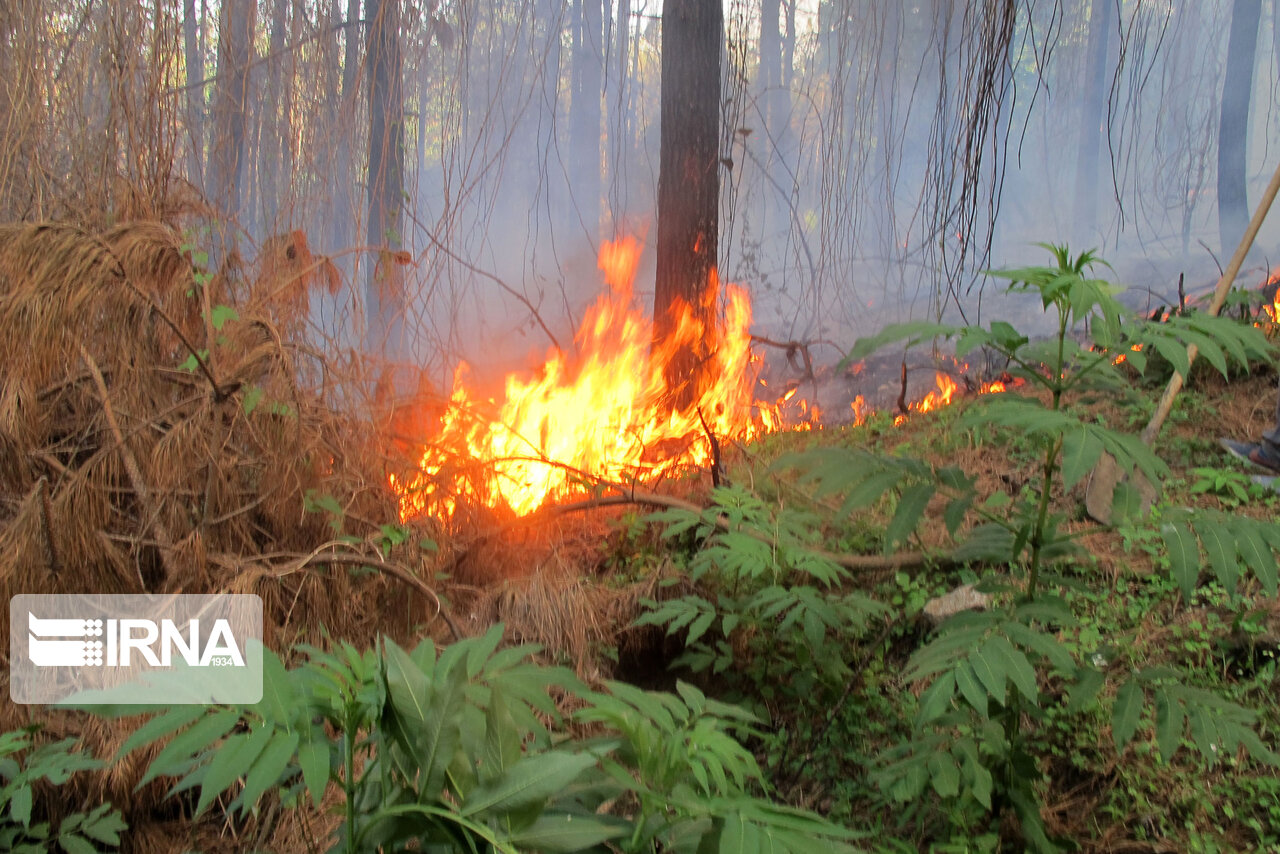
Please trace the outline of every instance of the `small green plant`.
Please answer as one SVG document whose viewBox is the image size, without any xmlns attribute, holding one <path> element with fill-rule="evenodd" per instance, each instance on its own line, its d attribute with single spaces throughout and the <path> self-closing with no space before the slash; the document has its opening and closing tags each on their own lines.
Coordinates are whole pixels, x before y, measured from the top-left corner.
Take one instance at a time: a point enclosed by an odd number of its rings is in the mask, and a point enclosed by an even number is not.
<svg viewBox="0 0 1280 854">
<path fill-rule="evenodd" d="M 31 738 L 34 728 L 0 733 L 0 850 L 32 854 L 59 849 L 68 854 L 88 854 L 120 845 L 119 833 L 128 827 L 111 804 L 101 804 L 87 812 L 74 811 L 65 816 L 55 828 L 49 821 L 38 820 L 34 814 L 34 786 L 40 779 L 59 787 L 64 784 L 77 772 L 103 768 L 103 763 L 74 750 L 75 738 L 34 747 Z"/>
<path fill-rule="evenodd" d="M 342 790 L 342 818 L 332 851 L 403 850 L 412 843 L 426 850 L 493 852 L 598 850 L 607 841 L 627 852 L 652 851 L 653 841 L 728 846 L 745 852 L 835 850 L 849 834 L 810 814 L 779 807 L 748 790 L 761 785 L 758 767 L 728 732 L 750 716 L 684 686 L 679 698 L 612 685 L 609 694 L 589 692 L 567 669 L 532 663 L 535 646 L 499 649 L 503 627 L 495 626 L 483 636 L 462 640 L 440 651 L 428 640 L 409 652 L 387 639 L 364 653 L 343 642 L 329 652 L 304 647 L 308 661 L 291 671 L 264 649 L 264 698 L 254 706 L 154 708 L 121 749 L 121 755 L 173 735 L 151 762 L 142 783 L 163 775 L 179 778 L 173 793 L 190 793 L 197 816 L 219 804 L 227 813 L 255 811 L 265 794 L 276 790 L 284 806 L 296 806 L 308 796 L 317 807 L 331 782 Z M 565 737 L 551 691 L 583 698 L 582 721 L 607 725 L 601 737 L 584 743 Z M 612 814 L 602 807 L 630 797 L 642 804 L 638 815 Z M 113 716 L 138 713 L 136 706 L 86 706 L 92 712 Z"/>
<path fill-rule="evenodd" d="M 673 664 L 734 677 L 743 693 L 769 700 L 780 690 L 790 696 L 809 696 L 817 687 L 837 685 L 849 675 L 841 650 L 867 627 L 869 619 L 885 609 L 869 598 L 857 593 L 833 593 L 830 589 L 848 573 L 818 548 L 819 526 L 811 514 L 786 507 L 775 509 L 747 490 L 734 486 L 713 489 L 711 506 L 699 513 L 678 508 L 649 517 L 665 525 L 664 536 L 671 540 L 691 535 L 695 548 L 687 563 L 690 578 L 713 592 L 714 601 L 696 592 L 661 602 L 645 600 L 648 610 L 635 624 L 665 626 L 668 635 L 684 633 L 685 651 Z M 769 670 L 784 661 L 789 662 L 786 673 Z"/>
<path fill-rule="evenodd" d="M 1056 264 L 993 274 L 1010 281 L 1010 291 L 1036 294 L 1056 322 L 1056 334 L 1035 342 L 1001 320 L 984 327 L 951 328 L 933 324 L 902 324 L 855 346 L 848 359 L 857 359 L 889 341 L 955 336 L 959 358 L 980 347 L 1005 359 L 1011 373 L 1040 390 L 1047 403 L 1026 395 L 986 396 L 970 407 L 958 424 L 986 431 L 1013 431 L 1038 457 L 1038 474 L 1016 494 L 971 507 L 980 521 L 969 530 L 960 555 L 1004 568 L 984 581 L 987 591 L 1007 593 L 1008 608 L 953 617 L 912 657 L 906 679 L 923 684 L 913 740 L 888 751 L 876 779 L 896 799 L 915 803 L 929 790 L 951 807 L 953 819 L 975 833 L 991 826 L 987 819 L 1011 809 L 1019 818 L 1024 844 L 1037 851 L 1057 850 L 1040 815 L 1041 772 L 1033 749 L 1033 729 L 1048 719 L 1083 713 L 1097 702 L 1106 679 L 1104 656 L 1062 644 L 1058 635 L 1076 624 L 1075 613 L 1059 592 L 1072 584 L 1056 570 L 1079 551 L 1050 498 L 1082 481 L 1105 452 L 1125 469 L 1158 483 L 1168 469 L 1144 443 L 1077 415 L 1071 402 L 1124 387 L 1115 359 L 1121 353 L 1141 372 L 1152 350 L 1185 375 L 1190 371 L 1186 345 L 1193 342 L 1211 365 L 1225 373 L 1231 360 L 1243 364 L 1266 353 L 1266 343 L 1255 329 L 1218 318 L 1182 316 L 1163 324 L 1128 324 L 1112 285 L 1085 275 L 1098 261 L 1091 252 L 1072 257 L 1065 247 L 1049 247 Z M 1275 764 L 1277 759 L 1252 730 L 1256 715 L 1212 693 L 1184 685 L 1178 672 L 1159 669 L 1134 672 L 1118 684 L 1111 716 L 1116 749 L 1124 750 L 1144 721 L 1143 710 L 1154 702 L 1156 739 L 1165 762 L 1176 753 L 1187 728 L 1202 758 L 1211 764 L 1241 745 L 1257 760 Z M 1247 520 L 1170 512 L 1163 517 L 1162 530 L 1173 573 L 1188 599 L 1197 584 L 1201 541 L 1224 588 L 1234 592 L 1243 560 L 1272 592 L 1276 588 L 1274 549 L 1280 545 L 1280 528 Z M 806 460 L 810 478 L 827 484 L 857 466 L 824 450 L 821 460 Z M 1062 688 L 1050 698 L 1039 687 L 1050 677 Z M 962 495 L 951 499 L 948 512 L 970 510 Z M 1076 341 L 1075 329 L 1088 325 L 1088 346 Z M 1117 504 L 1132 500 L 1117 489 Z"/>
</svg>

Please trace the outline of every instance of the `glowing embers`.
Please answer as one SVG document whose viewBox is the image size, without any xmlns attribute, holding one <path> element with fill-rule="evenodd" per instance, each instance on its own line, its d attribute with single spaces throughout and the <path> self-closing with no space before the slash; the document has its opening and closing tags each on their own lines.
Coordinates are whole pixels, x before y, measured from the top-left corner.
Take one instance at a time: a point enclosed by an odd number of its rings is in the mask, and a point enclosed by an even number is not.
<svg viewBox="0 0 1280 854">
<path fill-rule="evenodd" d="M 532 378 L 508 374 L 502 399 L 479 401 L 468 387 L 465 365 L 456 372 L 451 398 L 429 443 L 422 445 L 418 470 L 403 480 L 392 477 L 389 482 L 399 498 L 401 519 L 426 514 L 450 517 L 463 499 L 524 516 L 547 502 L 587 492 L 592 481 L 628 482 L 654 478 L 685 466 L 704 466 L 712 460 L 708 433 L 720 439 L 745 440 L 779 424 L 777 411 L 752 403 L 755 367 L 750 349 L 751 304 L 745 291 L 732 285 L 722 288 L 713 272 L 700 312 L 681 304 L 667 340 L 654 347 L 652 322 L 634 302 L 632 285 L 641 247 L 634 240 L 626 239 L 602 247 L 599 262 L 609 288 L 588 311 L 575 338 L 576 355 L 552 351 L 543 367 Z M 672 406 L 665 368 L 678 353 L 691 350 L 705 359 L 701 385 L 681 408 Z"/>
</svg>

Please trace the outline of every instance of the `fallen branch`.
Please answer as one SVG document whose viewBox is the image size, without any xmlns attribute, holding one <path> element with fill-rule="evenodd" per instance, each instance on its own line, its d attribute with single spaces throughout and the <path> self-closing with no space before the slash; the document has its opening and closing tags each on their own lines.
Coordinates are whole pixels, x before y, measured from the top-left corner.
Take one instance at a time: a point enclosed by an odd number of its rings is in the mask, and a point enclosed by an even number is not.
<svg viewBox="0 0 1280 854">
<path fill-rule="evenodd" d="M 444 608 L 436 592 L 404 566 L 387 560 L 381 554 L 373 555 L 357 552 L 325 551 L 340 544 L 335 541 L 330 541 L 320 545 L 307 554 L 289 553 L 277 553 L 258 555 L 256 559 L 266 563 L 277 578 L 297 572 L 312 564 L 335 564 L 373 568 L 423 594 L 434 603 L 438 615 L 446 624 L 454 640 L 462 639 L 462 633 Z M 240 565 L 241 561 L 233 556 L 227 556 L 220 561 L 229 565 Z M 271 565 L 272 559 L 287 559 L 280 565 Z"/>
<path fill-rule="evenodd" d="M 150 490 L 142 476 L 138 463 L 128 446 L 113 412 L 104 378 L 97 364 L 82 343 L 79 348 L 99 393 L 105 419 L 114 438 L 130 483 L 147 519 L 154 523 L 159 556 L 167 580 L 175 576 L 171 560 L 173 541 L 153 502 Z M 138 567 L 139 590 L 147 592 L 146 584 Z"/>
<path fill-rule="evenodd" d="M 607 507 L 635 505 L 684 510 L 701 516 L 709 508 L 687 500 L 660 494 L 628 490 L 620 485 L 610 485 L 622 494 L 601 495 L 579 501 L 548 506 L 481 534 L 449 562 L 443 571 L 451 574 L 467 556 L 474 545 L 513 528 L 531 525 L 552 517 Z M 918 569 L 928 565 L 941 566 L 955 565 L 955 559 L 949 554 L 926 552 L 901 552 L 890 555 L 855 555 L 839 554 L 812 548 L 812 553 L 850 571 L 868 572 Z M 717 528 L 728 531 L 728 523 L 726 517 L 721 516 L 716 519 Z M 765 535 L 746 530 L 748 535 L 767 542 Z"/>
</svg>

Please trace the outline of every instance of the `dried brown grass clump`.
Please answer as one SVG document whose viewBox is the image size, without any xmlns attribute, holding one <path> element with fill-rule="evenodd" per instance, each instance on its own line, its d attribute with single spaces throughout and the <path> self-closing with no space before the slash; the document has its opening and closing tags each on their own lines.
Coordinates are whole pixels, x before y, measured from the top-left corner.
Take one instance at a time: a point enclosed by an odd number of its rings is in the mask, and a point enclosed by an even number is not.
<svg viewBox="0 0 1280 854">
<path fill-rule="evenodd" d="M 323 259 L 313 256 L 300 232 L 267 242 L 251 279 L 229 264 L 212 277 L 197 276 L 179 235 L 165 224 L 146 222 L 120 225 L 98 234 L 60 223 L 0 226 L 0 595 L 24 592 L 255 592 L 263 596 L 269 640 L 317 639 L 319 625 L 337 633 L 375 634 L 386 580 L 361 586 L 376 596 L 364 606 L 346 565 L 336 561 L 330 517 L 306 511 L 308 495 L 332 495 L 344 509 L 343 533 L 362 536 L 395 519 L 395 505 L 386 488 L 382 442 L 364 414 L 344 415 L 335 407 L 333 368 L 307 347 L 301 332 L 308 288 L 331 281 Z M 435 603 L 428 603 L 414 623 L 428 623 Z"/>
</svg>

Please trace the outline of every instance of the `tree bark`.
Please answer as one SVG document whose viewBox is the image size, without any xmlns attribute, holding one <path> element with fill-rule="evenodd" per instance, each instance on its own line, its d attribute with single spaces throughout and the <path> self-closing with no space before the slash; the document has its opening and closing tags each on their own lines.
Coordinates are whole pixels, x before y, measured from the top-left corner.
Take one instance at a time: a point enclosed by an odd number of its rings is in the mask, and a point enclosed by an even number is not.
<svg viewBox="0 0 1280 854">
<path fill-rule="evenodd" d="M 188 133 L 188 180 L 199 190 L 204 191 L 203 143 L 204 137 L 204 66 L 203 55 L 198 46 L 199 21 L 196 16 L 195 0 L 183 0 L 183 26 L 185 75 L 188 88 L 186 96 L 187 102 L 186 124 Z"/>
<path fill-rule="evenodd" d="M 1249 220 L 1247 197 L 1247 146 L 1254 66 L 1261 13 L 1261 0 L 1233 0 L 1219 127 L 1217 186 L 1221 253 L 1229 254 L 1239 242 Z"/>
<path fill-rule="evenodd" d="M 1094 241 L 1097 221 L 1097 198 L 1099 181 L 1099 156 L 1102 140 L 1105 136 L 1107 121 L 1106 111 L 1107 71 L 1111 31 L 1115 25 L 1115 0 L 1092 0 L 1089 22 L 1087 50 L 1087 64 L 1082 119 L 1079 132 L 1076 190 L 1074 202 L 1074 233 L 1078 241 Z"/>
<path fill-rule="evenodd" d="M 241 211 L 241 187 L 246 145 L 246 120 L 250 64 L 258 0 L 224 0 L 221 9 L 218 45 L 218 80 L 213 111 L 214 139 L 209 159 L 210 187 L 216 207 L 226 219 L 235 219 Z"/>
<path fill-rule="evenodd" d="M 369 39 L 370 123 L 368 158 L 368 246 L 382 248 L 378 261 L 369 272 L 366 290 L 367 320 L 372 341 L 389 343 L 394 352 L 397 342 L 388 340 L 388 335 L 404 311 L 404 298 L 399 265 L 392 256 L 402 243 L 402 210 L 404 186 L 404 105 L 400 41 L 400 0 L 371 0 L 368 6 L 370 21 Z"/>
<path fill-rule="evenodd" d="M 570 150 L 574 156 L 570 171 L 574 205 L 590 245 L 598 242 L 601 183 L 601 95 L 603 72 L 603 0 L 576 0 L 574 19 L 574 56 L 570 135 Z"/>
<path fill-rule="evenodd" d="M 357 76 L 361 27 L 359 23 L 361 0 L 347 0 L 345 17 L 346 25 L 343 32 L 344 45 L 342 57 L 340 106 L 339 111 L 340 121 L 334 132 L 337 139 L 333 167 L 333 184 L 332 239 L 334 247 L 348 247 L 353 243 L 355 232 L 351 225 L 358 218 L 350 189 L 354 179 L 352 167 L 352 140 L 357 101 Z"/>
<path fill-rule="evenodd" d="M 679 312 L 687 305 L 710 335 L 714 328 L 719 216 L 719 138 L 721 61 L 723 18 L 721 0 L 667 0 L 663 11 L 661 57 L 661 133 L 659 166 L 657 262 L 654 305 L 654 343 L 660 345 L 671 337 Z M 675 354 L 665 369 L 671 396 L 668 404 L 677 410 L 692 406 L 705 384 L 704 365 L 716 342 L 704 340 Z"/>
</svg>

